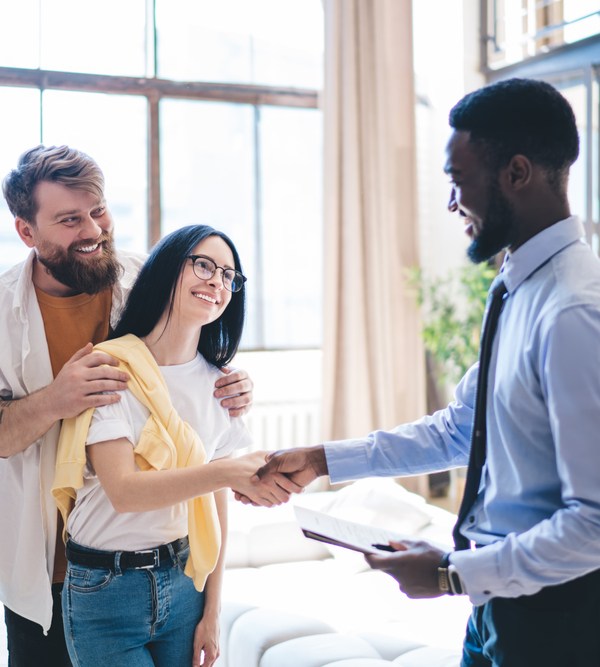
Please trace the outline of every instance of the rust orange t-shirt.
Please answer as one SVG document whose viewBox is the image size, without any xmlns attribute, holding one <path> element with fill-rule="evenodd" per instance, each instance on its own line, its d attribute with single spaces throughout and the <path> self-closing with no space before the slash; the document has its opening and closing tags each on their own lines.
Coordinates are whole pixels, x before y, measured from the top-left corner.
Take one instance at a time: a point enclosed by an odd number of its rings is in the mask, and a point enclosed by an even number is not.
<svg viewBox="0 0 600 667">
<path fill-rule="evenodd" d="M 96 344 L 105 340 L 108 336 L 112 298 L 112 289 L 108 288 L 94 295 L 82 294 L 66 297 L 58 297 L 50 295 L 37 288 L 36 293 L 42 316 L 54 378 L 58 374 L 67 361 L 88 342 Z M 58 521 L 53 579 L 53 583 L 63 582 L 66 574 L 66 560 L 62 534 L 63 526 L 61 516 L 58 512 Z"/>
</svg>

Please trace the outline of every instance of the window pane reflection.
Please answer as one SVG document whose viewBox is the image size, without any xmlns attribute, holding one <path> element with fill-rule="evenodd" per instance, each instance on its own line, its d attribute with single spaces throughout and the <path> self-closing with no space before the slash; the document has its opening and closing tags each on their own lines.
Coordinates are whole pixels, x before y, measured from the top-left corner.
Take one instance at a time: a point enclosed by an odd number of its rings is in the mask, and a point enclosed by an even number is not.
<svg viewBox="0 0 600 667">
<path fill-rule="evenodd" d="M 234 0 L 198 0 L 192 4 L 185 0 L 157 0 L 156 8 L 158 41 L 159 76 L 173 79 L 265 84 L 320 88 L 322 84 L 323 16 L 321 0 Z"/>
<path fill-rule="evenodd" d="M 40 48 L 42 69 L 101 74 L 145 76 L 146 48 L 146 0 L 103 0 L 99 2 L 87 2 L 79 0 L 52 0 L 52 2 L 41 2 L 41 41 Z M 10 3 L 11 7 L 19 3 Z"/>
<path fill-rule="evenodd" d="M 161 104 L 161 190 L 163 235 L 187 224 L 207 224 L 227 233 L 233 240 L 241 256 L 244 272 L 248 277 L 248 291 L 251 301 L 256 298 L 255 225 L 253 122 L 253 108 L 247 105 L 171 100 L 163 100 Z M 255 320 L 256 309 L 249 303 L 249 317 L 246 328 L 247 334 L 254 341 Z"/>
<path fill-rule="evenodd" d="M 521 62 L 533 56 L 547 53 L 564 45 L 574 43 L 600 33 L 600 16 L 598 0 L 541 0 L 526 2 L 522 0 L 487 0 L 488 25 L 485 40 L 487 44 L 487 64 L 495 69 L 514 63 Z"/>
<path fill-rule="evenodd" d="M 39 112 L 40 100 L 40 93 L 36 90 L 17 88 L 0 88 L 0 107 L 2 111 L 2 121 L 0 125 L 0 181 L 15 167 L 21 154 L 28 149 L 40 144 L 39 128 L 40 124 Z M 3 196 L 0 196 L 0 273 L 26 257 L 29 250 L 18 236 L 14 226 L 14 219 L 7 206 Z"/>
<path fill-rule="evenodd" d="M 570 170 L 568 189 L 568 194 L 571 212 L 579 217 L 581 221 L 585 223 L 588 232 L 587 189 L 586 175 L 587 171 L 587 151 L 588 133 L 586 112 L 587 100 L 587 87 L 579 80 L 560 79 L 552 82 L 568 100 L 572 107 L 576 118 L 580 141 L 579 157 Z"/>
<path fill-rule="evenodd" d="M 564 13 L 563 20 L 572 25 L 567 25 L 564 30 L 564 43 L 572 43 L 600 33 L 600 15 L 598 12 L 598 0 L 562 0 L 564 8 Z"/>
<path fill-rule="evenodd" d="M 597 229 L 600 224 L 600 66 L 595 69 L 595 77 L 592 83 L 592 125 L 591 129 L 592 135 L 592 175 L 591 179 L 592 185 L 592 219 L 595 224 Z"/>
<path fill-rule="evenodd" d="M 260 150 L 262 169 L 262 184 L 260 198 L 262 206 L 263 280 L 261 291 L 265 304 L 264 345 L 270 349 L 285 347 L 316 347 L 321 344 L 322 328 L 322 268 L 321 151 L 322 147 L 321 114 L 315 110 L 307 110 L 267 107 L 261 109 Z"/>
<path fill-rule="evenodd" d="M 138 97 L 55 91 L 46 91 L 43 95 L 43 142 L 47 145 L 68 144 L 87 153 L 97 161 L 105 175 L 107 202 L 115 220 L 115 236 L 117 247 L 144 252 L 147 246 L 147 213 L 146 100 Z"/>
<path fill-rule="evenodd" d="M 263 107 L 259 110 L 249 106 L 175 100 L 161 102 L 161 156 L 163 223 L 164 234 L 184 225 L 195 223 L 209 224 L 229 234 L 238 248 L 247 278 L 248 316 L 243 343 L 243 348 L 319 346 L 321 339 L 321 286 L 322 224 L 320 183 L 321 173 L 321 113 L 315 110 Z M 254 145 L 255 128 L 259 141 L 256 156 Z"/>
<path fill-rule="evenodd" d="M 570 171 L 568 192 L 571 212 L 579 216 L 585 225 L 587 238 L 598 255 L 600 249 L 599 226 L 599 200 L 600 196 L 598 176 L 599 172 L 598 124 L 600 117 L 600 101 L 597 76 L 588 87 L 580 77 L 561 77 L 550 80 L 569 101 L 575 114 L 580 137 L 580 154 Z M 588 103 L 592 105 L 591 124 L 588 124 Z M 591 155 L 587 155 L 591 148 Z"/>
<path fill-rule="evenodd" d="M 0 67 L 15 67 L 32 69 L 39 67 L 39 50 L 37 46 L 39 39 L 39 0 L 20 0 L 16 2 L 5 1 L 0 3 Z"/>
</svg>

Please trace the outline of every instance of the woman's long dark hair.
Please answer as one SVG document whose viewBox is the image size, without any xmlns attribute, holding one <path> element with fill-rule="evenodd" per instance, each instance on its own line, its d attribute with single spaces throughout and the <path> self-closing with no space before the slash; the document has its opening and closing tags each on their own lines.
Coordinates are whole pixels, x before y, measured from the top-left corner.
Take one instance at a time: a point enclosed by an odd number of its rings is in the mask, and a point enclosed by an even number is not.
<svg viewBox="0 0 600 667">
<path fill-rule="evenodd" d="M 229 246 L 234 258 L 234 268 L 238 271 L 242 272 L 239 256 L 233 242 L 223 233 L 205 225 L 191 225 L 179 229 L 166 236 L 156 244 L 142 268 L 133 286 L 119 320 L 110 338 L 115 338 L 130 333 L 140 337 L 148 335 L 156 325 L 167 308 L 170 319 L 173 306 L 173 295 L 183 269 L 188 257 L 199 243 L 211 236 L 218 236 Z M 197 349 L 207 361 L 220 368 L 230 362 L 237 351 L 242 334 L 245 315 L 245 284 L 241 290 L 232 294 L 230 302 L 225 310 L 217 320 L 202 327 Z"/>
</svg>

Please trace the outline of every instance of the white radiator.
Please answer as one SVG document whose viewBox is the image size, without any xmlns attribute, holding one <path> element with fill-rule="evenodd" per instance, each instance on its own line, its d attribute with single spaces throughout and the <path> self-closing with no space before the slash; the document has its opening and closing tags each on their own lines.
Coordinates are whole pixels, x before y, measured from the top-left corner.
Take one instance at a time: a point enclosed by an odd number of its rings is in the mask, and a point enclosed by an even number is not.
<svg viewBox="0 0 600 667">
<path fill-rule="evenodd" d="M 254 438 L 252 450 L 270 450 L 285 449 L 298 446 L 307 446 L 319 444 L 320 440 L 320 406 L 318 402 L 276 402 L 254 403 L 250 412 L 244 419 Z"/>
</svg>

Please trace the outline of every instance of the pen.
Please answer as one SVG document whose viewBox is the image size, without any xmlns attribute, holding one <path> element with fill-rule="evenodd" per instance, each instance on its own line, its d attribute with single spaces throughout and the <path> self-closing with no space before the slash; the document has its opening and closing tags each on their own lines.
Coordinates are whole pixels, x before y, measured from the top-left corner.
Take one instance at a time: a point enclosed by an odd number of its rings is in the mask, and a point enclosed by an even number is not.
<svg viewBox="0 0 600 667">
<path fill-rule="evenodd" d="M 391 545 L 387 544 L 372 544 L 373 547 L 383 551 L 393 552 L 396 550 Z"/>
</svg>

